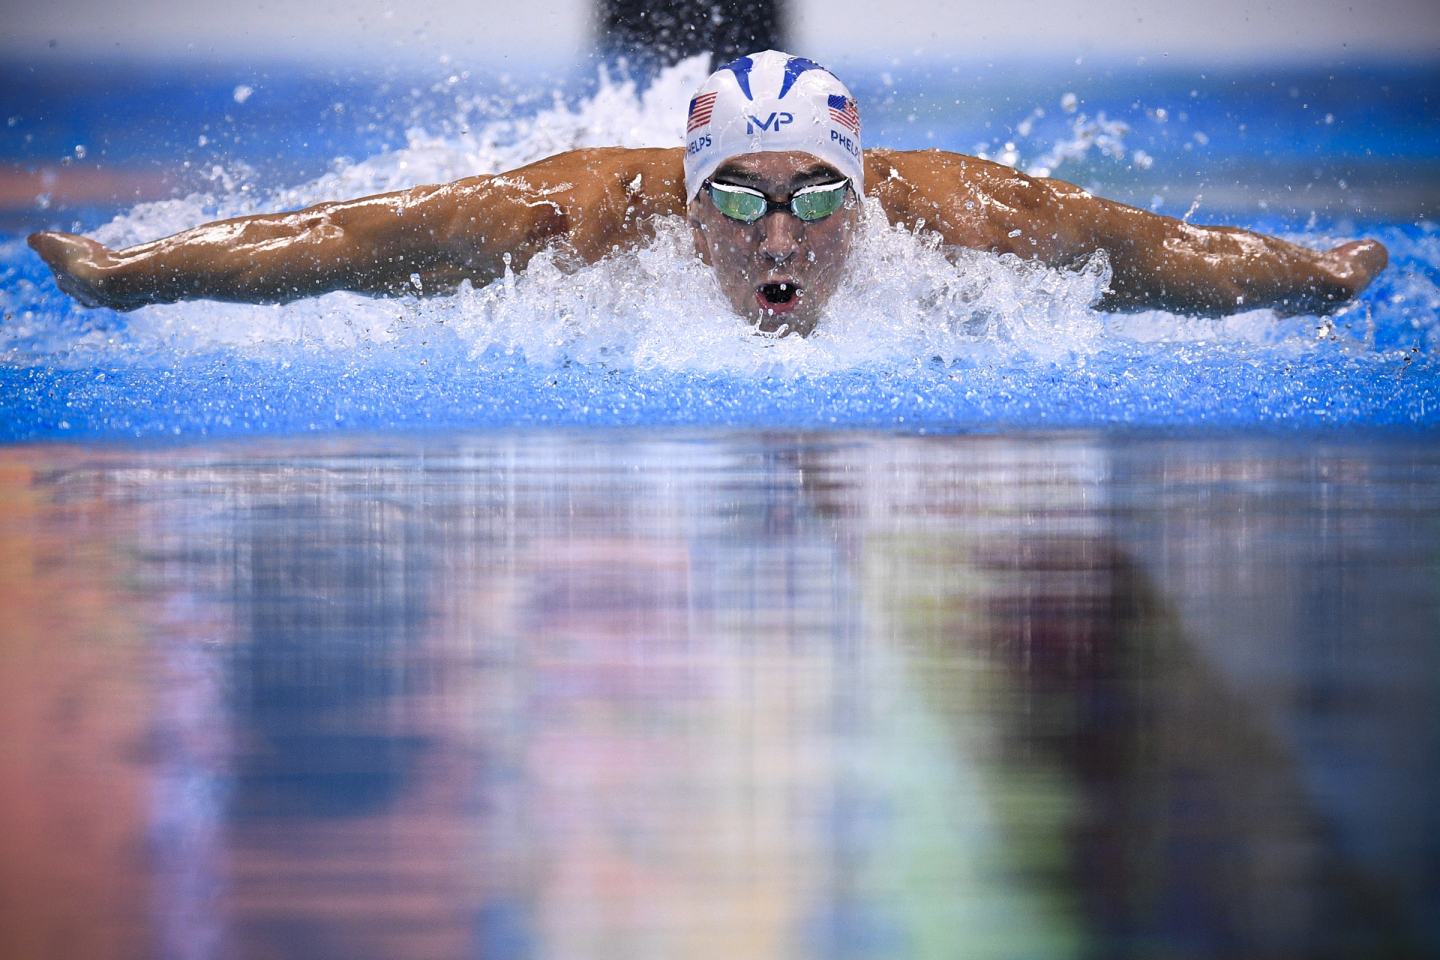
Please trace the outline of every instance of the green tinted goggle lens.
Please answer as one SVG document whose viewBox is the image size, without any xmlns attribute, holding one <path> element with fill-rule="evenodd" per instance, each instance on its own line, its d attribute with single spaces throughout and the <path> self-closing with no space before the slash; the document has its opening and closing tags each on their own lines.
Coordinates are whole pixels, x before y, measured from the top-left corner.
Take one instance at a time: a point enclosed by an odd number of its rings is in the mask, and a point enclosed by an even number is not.
<svg viewBox="0 0 1440 960">
<path fill-rule="evenodd" d="M 850 181 L 846 180 L 836 184 L 828 184 L 806 188 L 796 193 L 788 203 L 779 203 L 771 200 L 763 194 L 745 187 L 707 182 L 712 202 L 724 216 L 746 223 L 753 223 L 767 214 L 772 207 L 787 208 L 802 221 L 812 222 L 825 218 L 838 210 L 844 202 Z"/>
</svg>

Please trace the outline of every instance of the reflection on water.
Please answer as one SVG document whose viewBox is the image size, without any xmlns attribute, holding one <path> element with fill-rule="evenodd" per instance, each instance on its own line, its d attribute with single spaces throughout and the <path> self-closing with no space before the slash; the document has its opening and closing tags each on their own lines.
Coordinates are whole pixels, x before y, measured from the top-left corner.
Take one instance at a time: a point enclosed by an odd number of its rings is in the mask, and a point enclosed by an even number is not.
<svg viewBox="0 0 1440 960">
<path fill-rule="evenodd" d="M 161 451 L 11 448 L 0 453 L 0 719 L 8 775 L 0 783 L 0 922 L 12 957 L 503 958 L 1322 957 L 1435 955 L 1440 792 L 1437 619 L 1440 608 L 1440 448 L 1422 442 L 1110 441 L 1090 438 L 614 437 L 599 441 L 544 434 L 340 447 L 339 442 Z"/>
</svg>

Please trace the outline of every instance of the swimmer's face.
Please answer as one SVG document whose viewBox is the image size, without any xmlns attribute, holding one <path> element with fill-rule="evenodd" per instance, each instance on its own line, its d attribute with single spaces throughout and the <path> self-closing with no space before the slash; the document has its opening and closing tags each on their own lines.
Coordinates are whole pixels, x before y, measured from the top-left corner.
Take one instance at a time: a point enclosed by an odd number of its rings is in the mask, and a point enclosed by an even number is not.
<svg viewBox="0 0 1440 960">
<path fill-rule="evenodd" d="M 699 257 L 715 269 L 722 289 L 738 312 L 767 333 L 787 329 L 805 336 L 814 329 L 822 310 L 845 276 L 846 266 L 861 207 L 852 188 L 838 210 L 822 219 L 805 222 L 788 209 L 774 209 L 749 225 L 726 216 L 715 206 L 707 188 L 687 207 Z M 721 165 L 710 178 L 714 183 L 756 189 L 773 201 L 786 202 L 804 188 L 843 181 L 845 177 L 833 167 L 805 152 L 755 153 L 733 158 Z"/>
</svg>

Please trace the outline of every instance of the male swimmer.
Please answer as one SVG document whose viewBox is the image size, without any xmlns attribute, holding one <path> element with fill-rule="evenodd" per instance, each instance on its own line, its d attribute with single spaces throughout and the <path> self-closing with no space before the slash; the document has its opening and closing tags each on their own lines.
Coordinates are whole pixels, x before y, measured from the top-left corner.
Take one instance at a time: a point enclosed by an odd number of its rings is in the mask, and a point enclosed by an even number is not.
<svg viewBox="0 0 1440 960">
<path fill-rule="evenodd" d="M 809 334 L 844 278 L 864 196 L 876 198 L 890 222 L 938 233 L 944 245 L 1015 254 L 1053 266 L 1073 265 L 1103 248 L 1114 273 L 1101 309 L 1158 309 L 1214 316 L 1267 306 L 1288 313 L 1325 313 L 1361 292 L 1388 261 L 1387 250 L 1374 240 L 1352 241 L 1323 253 L 1238 228 L 1198 226 L 1101 199 L 1062 181 L 1032 177 L 1000 164 L 940 151 L 861 150 L 859 110 L 846 87 L 827 69 L 807 59 L 767 50 L 732 62 L 710 76 L 690 102 L 685 148 L 670 149 L 589 148 L 560 154 L 510 172 L 281 213 L 219 221 L 116 252 L 78 235 L 49 232 L 31 235 L 29 243 L 53 270 L 60 288 L 87 306 L 125 310 L 188 299 L 278 303 L 339 290 L 376 294 L 414 293 L 413 275 L 426 294 L 453 291 L 466 279 L 483 286 L 552 246 L 569 265 L 589 263 L 650 238 L 657 217 L 685 216 L 693 230 L 697 255 L 715 270 L 720 286 L 737 312 L 765 331 Z"/>
</svg>

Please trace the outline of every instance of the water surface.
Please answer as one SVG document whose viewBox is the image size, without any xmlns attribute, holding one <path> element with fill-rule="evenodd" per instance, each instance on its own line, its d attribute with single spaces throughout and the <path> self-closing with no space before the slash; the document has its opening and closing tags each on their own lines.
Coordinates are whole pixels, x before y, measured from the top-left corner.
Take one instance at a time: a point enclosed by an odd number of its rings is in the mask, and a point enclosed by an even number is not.
<svg viewBox="0 0 1440 960">
<path fill-rule="evenodd" d="M 1440 523 L 1440 451 L 1432 442 L 1378 437 L 1154 439 L 1073 434 L 944 438 L 856 434 L 579 434 L 547 432 L 147 448 L 14 445 L 0 452 L 0 650 L 6 778 L 0 781 L 0 921 L 14 957 L 347 957 L 1257 957 L 1434 956 L 1440 947 L 1440 703 Z"/>
</svg>

